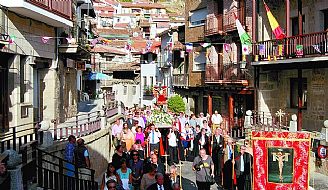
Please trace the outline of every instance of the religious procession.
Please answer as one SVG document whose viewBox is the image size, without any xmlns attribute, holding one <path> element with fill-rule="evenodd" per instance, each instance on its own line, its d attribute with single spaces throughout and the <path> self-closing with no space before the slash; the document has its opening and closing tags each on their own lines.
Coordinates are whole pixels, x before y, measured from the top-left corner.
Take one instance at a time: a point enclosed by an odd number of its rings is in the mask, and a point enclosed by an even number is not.
<svg viewBox="0 0 328 190">
<path fill-rule="evenodd" d="M 197 188 L 209 190 L 212 185 L 216 184 L 220 188 L 230 190 L 234 189 L 243 190 L 248 190 L 252 189 L 252 149 L 248 140 L 237 141 L 229 136 L 229 131 L 224 124 L 225 122 L 222 116 L 216 111 L 211 115 L 205 115 L 201 113 L 198 115 L 192 114 L 188 115 L 182 112 L 175 114 L 158 107 L 151 108 L 148 106 L 144 109 L 134 108 L 126 109 L 124 118 L 118 119 L 112 127 L 112 134 L 113 142 L 116 151 L 112 158 L 112 162 L 108 164 L 108 169 L 104 176 L 102 183 L 103 190 L 110 181 L 115 181 L 117 186 L 124 189 L 139 189 L 143 190 L 158 189 L 156 184 L 160 185 L 160 189 L 183 189 L 183 175 L 180 168 L 185 167 L 183 163 L 188 162 L 192 163 L 190 170 L 195 173 Z M 172 121 L 171 125 L 163 124 L 165 120 Z"/>
</svg>

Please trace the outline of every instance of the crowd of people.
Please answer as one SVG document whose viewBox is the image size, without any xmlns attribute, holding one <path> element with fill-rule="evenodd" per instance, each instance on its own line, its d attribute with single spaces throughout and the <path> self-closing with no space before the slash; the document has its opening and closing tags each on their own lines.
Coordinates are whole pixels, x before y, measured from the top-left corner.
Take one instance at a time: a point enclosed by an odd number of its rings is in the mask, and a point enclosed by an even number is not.
<svg viewBox="0 0 328 190">
<path fill-rule="evenodd" d="M 188 115 L 184 113 L 175 114 L 171 126 L 161 127 L 151 122 L 152 110 L 149 106 L 144 109 L 135 108 L 127 109 L 123 118 L 117 119 L 112 127 L 112 141 L 115 148 L 115 152 L 112 158 L 112 162 L 108 164 L 107 171 L 102 175 L 101 190 L 113 189 L 124 190 L 177 190 L 182 188 L 183 177 L 178 174 L 179 167 L 185 167 L 181 161 L 187 161 L 192 162 L 192 169 L 195 173 L 196 177 L 196 184 L 198 189 L 207 190 L 215 183 L 223 189 L 232 190 L 232 189 L 245 190 L 250 190 L 252 185 L 252 151 L 247 140 L 241 146 L 236 146 L 236 142 L 229 136 L 223 124 L 221 115 L 216 111 L 211 115 L 204 116 L 201 112 L 198 117 L 194 114 Z M 73 150 L 74 155 L 85 158 L 83 163 L 86 168 L 90 167 L 84 147 L 77 150 Z M 66 147 L 67 151 L 72 151 L 69 143 Z M 72 153 L 67 153 L 67 161 Z"/>
</svg>

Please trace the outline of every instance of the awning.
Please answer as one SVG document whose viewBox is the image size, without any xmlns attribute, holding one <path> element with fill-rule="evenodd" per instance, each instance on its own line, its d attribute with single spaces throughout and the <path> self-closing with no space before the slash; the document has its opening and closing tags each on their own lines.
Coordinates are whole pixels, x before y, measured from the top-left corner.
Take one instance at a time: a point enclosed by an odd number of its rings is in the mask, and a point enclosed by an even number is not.
<svg viewBox="0 0 328 190">
<path fill-rule="evenodd" d="M 90 73 L 89 74 L 87 78 L 87 80 L 109 80 L 110 78 L 111 77 L 105 74 L 96 72 L 92 72 Z"/>
</svg>

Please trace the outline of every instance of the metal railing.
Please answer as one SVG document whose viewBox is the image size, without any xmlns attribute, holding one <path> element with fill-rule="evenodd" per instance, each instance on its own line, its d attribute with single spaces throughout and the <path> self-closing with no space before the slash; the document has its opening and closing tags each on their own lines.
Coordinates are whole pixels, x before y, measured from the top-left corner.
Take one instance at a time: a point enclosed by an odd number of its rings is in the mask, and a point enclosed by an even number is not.
<svg viewBox="0 0 328 190">
<path fill-rule="evenodd" d="M 54 125 L 53 134 L 54 141 L 68 138 L 71 134 L 77 137 L 81 137 L 86 135 L 91 134 L 101 129 L 101 124 L 100 126 L 101 121 L 100 116 L 100 111 L 94 111 L 96 112 L 91 112 L 84 114 L 76 115 L 74 121 L 62 123 L 67 126 L 59 127 L 58 124 L 57 120 L 53 120 Z"/>
<path fill-rule="evenodd" d="M 0 133 L 0 153 L 4 152 L 6 150 L 12 149 L 19 152 L 21 146 L 30 142 L 38 139 L 38 135 L 37 131 L 40 127 L 40 124 L 37 122 L 33 123 L 29 123 L 16 126 L 12 127 L 9 128 L 8 131 Z"/>
<path fill-rule="evenodd" d="M 257 43 L 253 45 L 253 55 L 259 55 L 259 60 L 271 60 L 274 56 L 278 59 L 289 59 L 296 58 L 309 57 L 315 55 L 324 55 L 328 53 L 328 31 L 323 31 L 321 32 L 313 33 L 294 36 L 283 38 L 285 39 L 277 40 L 278 39 L 257 42 Z M 298 50 L 297 47 L 299 45 L 303 45 L 302 50 Z M 264 47 L 262 50 L 260 46 Z"/>
<path fill-rule="evenodd" d="M 188 74 L 173 74 L 173 86 L 188 86 L 189 84 L 189 78 Z"/>
<path fill-rule="evenodd" d="M 236 27 L 235 14 L 243 26 L 245 26 L 245 7 L 241 7 L 237 9 L 235 8 L 230 10 L 223 15 L 223 28 L 225 32 L 233 31 L 237 29 Z"/>
<path fill-rule="evenodd" d="M 44 9 L 50 12 L 67 19 L 72 20 L 72 0 L 25 0 L 28 2 L 34 5 Z"/>
<path fill-rule="evenodd" d="M 205 36 L 207 36 L 222 33 L 223 31 L 223 14 L 218 14 L 220 15 L 207 15 L 206 19 L 205 32 Z"/>
<path fill-rule="evenodd" d="M 248 79 L 243 67 L 244 65 L 246 68 L 246 63 L 231 63 L 223 65 L 213 64 L 206 64 L 205 81 L 206 82 L 213 82 L 232 83 L 239 83 L 241 82 L 246 83 Z"/>
<path fill-rule="evenodd" d="M 36 144 L 31 144 L 30 146 L 26 146 L 22 152 L 22 168 L 24 188 L 27 189 L 27 183 L 37 183 L 38 187 L 46 189 L 85 190 L 94 190 L 98 189 L 98 185 L 94 178 L 95 170 L 85 168 L 84 173 L 80 172 L 74 164 L 52 154 L 38 148 Z M 72 174 L 69 176 L 68 174 Z"/>
</svg>

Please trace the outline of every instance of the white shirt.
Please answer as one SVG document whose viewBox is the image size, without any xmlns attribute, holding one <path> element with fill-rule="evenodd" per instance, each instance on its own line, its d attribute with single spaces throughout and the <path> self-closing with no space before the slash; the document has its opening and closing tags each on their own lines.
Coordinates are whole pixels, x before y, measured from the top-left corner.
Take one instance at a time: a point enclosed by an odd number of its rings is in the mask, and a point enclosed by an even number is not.
<svg viewBox="0 0 328 190">
<path fill-rule="evenodd" d="M 173 147 L 177 147 L 177 140 L 176 136 L 174 132 L 170 133 L 170 138 L 168 140 L 169 146 Z"/>
<path fill-rule="evenodd" d="M 185 128 L 186 118 L 184 117 L 179 117 L 179 119 L 181 126 L 181 127 L 182 132 Z M 180 132 L 181 132 L 181 131 L 180 130 Z"/>
<path fill-rule="evenodd" d="M 222 120 L 222 116 L 219 114 L 213 114 L 211 119 L 213 124 L 219 125 L 220 123 L 221 125 Z"/>
<path fill-rule="evenodd" d="M 201 137 L 201 144 L 202 146 L 205 145 L 205 136 L 203 134 Z"/>
<path fill-rule="evenodd" d="M 158 132 L 151 130 L 149 134 L 149 140 L 150 144 L 155 144 L 159 143 L 161 136 L 161 134 L 158 130 Z"/>
<path fill-rule="evenodd" d="M 240 171 L 243 172 L 244 172 L 244 162 L 243 155 L 240 156 L 241 162 L 241 167 Z"/>
<path fill-rule="evenodd" d="M 157 184 L 157 189 L 160 190 L 164 190 L 164 186 L 162 185 Z"/>
<path fill-rule="evenodd" d="M 141 126 L 143 130 L 145 128 L 145 124 L 143 118 L 141 117 L 136 117 L 133 119 L 138 121 L 138 126 Z"/>
</svg>

